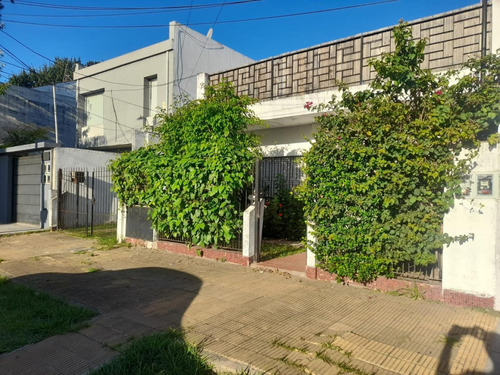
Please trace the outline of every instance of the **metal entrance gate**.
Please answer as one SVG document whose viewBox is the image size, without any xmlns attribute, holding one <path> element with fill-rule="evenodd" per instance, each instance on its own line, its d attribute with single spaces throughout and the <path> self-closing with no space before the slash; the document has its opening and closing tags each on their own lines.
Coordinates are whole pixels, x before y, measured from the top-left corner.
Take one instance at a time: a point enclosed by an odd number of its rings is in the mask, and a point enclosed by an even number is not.
<svg viewBox="0 0 500 375">
<path fill-rule="evenodd" d="M 300 165 L 301 156 L 282 156 L 278 157 L 264 157 L 260 162 L 260 176 L 259 181 L 261 197 L 267 200 L 271 198 L 276 194 L 278 186 L 279 176 L 283 178 L 287 188 L 291 189 L 299 185 L 304 177 L 304 172 L 301 170 Z"/>
<path fill-rule="evenodd" d="M 83 169 L 59 169 L 58 174 L 58 228 L 62 229 L 79 228 L 88 235 L 94 235 L 97 231 L 101 234 L 109 233 L 111 235 L 116 234 L 116 229 L 118 206 L 118 200 L 116 194 L 111 191 L 112 184 L 111 177 L 111 172 L 105 168 L 98 168 L 90 171 Z"/>
</svg>

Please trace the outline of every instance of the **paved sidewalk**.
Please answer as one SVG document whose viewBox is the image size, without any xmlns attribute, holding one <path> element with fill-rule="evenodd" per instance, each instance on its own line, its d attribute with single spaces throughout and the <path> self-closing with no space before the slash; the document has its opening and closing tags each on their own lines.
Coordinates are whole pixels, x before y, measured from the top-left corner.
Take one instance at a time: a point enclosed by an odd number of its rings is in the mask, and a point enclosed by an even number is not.
<svg viewBox="0 0 500 375">
<path fill-rule="evenodd" d="M 93 251 L 91 241 L 72 237 L 61 233 L 37 233 L 31 235 L 0 238 L 0 274 L 7 274 L 16 281 L 98 310 L 100 314 L 91 321 L 91 325 L 80 332 L 57 336 L 0 356 L 0 374 L 83 374 L 117 355 L 113 348 L 129 339 L 172 327 L 181 327 L 187 330 L 188 339 L 194 342 L 204 341 L 206 351 L 242 364 L 250 364 L 254 369 L 271 374 L 379 374 L 475 374 L 500 373 L 500 350 L 492 345 L 500 339 L 495 331 L 498 321 L 497 314 L 383 294 L 359 288 L 309 280 L 258 268 L 249 268 L 141 248 L 122 248 L 106 251 Z M 88 268 L 100 268 L 100 272 L 88 273 Z"/>
</svg>

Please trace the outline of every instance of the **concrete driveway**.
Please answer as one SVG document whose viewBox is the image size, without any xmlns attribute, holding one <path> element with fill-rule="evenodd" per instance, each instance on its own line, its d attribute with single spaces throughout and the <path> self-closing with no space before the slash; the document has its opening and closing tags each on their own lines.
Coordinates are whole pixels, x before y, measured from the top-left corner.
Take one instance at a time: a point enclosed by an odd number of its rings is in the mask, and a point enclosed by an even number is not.
<svg viewBox="0 0 500 375">
<path fill-rule="evenodd" d="M 113 348 L 129 339 L 174 327 L 183 327 L 192 342 L 204 342 L 205 351 L 220 363 L 239 364 L 242 369 L 248 364 L 257 372 L 281 374 L 411 374 L 500 374 L 500 358 L 498 324 L 498 314 L 385 294 L 354 287 L 309 280 L 283 273 L 277 273 L 257 268 L 249 268 L 142 248 L 121 248 L 105 251 L 96 251 L 91 240 L 72 237 L 63 233 L 45 233 L 0 237 L 0 274 L 9 275 L 13 280 L 99 311 L 100 315 L 93 319 L 90 326 L 77 333 L 57 336 L 0 356 L 0 374 L 83 374 L 117 355 Z M 90 268 L 98 268 L 100 272 L 88 272 Z"/>
</svg>

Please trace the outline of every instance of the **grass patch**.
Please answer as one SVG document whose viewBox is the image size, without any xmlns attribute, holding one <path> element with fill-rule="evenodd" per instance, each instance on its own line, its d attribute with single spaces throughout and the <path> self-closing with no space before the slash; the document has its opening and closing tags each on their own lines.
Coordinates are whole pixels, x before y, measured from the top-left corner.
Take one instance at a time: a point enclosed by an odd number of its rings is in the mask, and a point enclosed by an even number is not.
<svg viewBox="0 0 500 375">
<path fill-rule="evenodd" d="M 69 305 L 62 301 L 43 293 L 39 293 L 25 286 L 13 283 L 9 279 L 0 277 L 0 354 L 5 353 L 29 344 L 37 342 L 54 335 L 75 331 L 86 326 L 85 322 L 97 314 L 93 311 Z"/>
<path fill-rule="evenodd" d="M 109 363 L 96 370 L 89 373 L 89 375 L 108 375 L 129 374 L 142 375 L 165 374 L 189 374 L 212 375 L 216 374 L 213 367 L 201 353 L 201 348 L 186 342 L 182 333 L 175 330 L 169 330 L 169 331 L 134 340 L 123 350 L 119 356 Z"/>
<path fill-rule="evenodd" d="M 5 260 L 2 258 L 0 258 L 0 263 L 4 262 Z"/>
<path fill-rule="evenodd" d="M 264 261 L 276 258 L 283 257 L 300 253 L 304 252 L 306 249 L 301 243 L 298 247 L 296 244 L 279 244 L 272 242 L 267 242 L 263 241 L 261 247 L 260 257 L 260 261 Z"/>
<path fill-rule="evenodd" d="M 81 238 L 91 238 L 97 241 L 97 250 L 108 250 L 120 247 L 131 247 L 126 243 L 118 243 L 116 236 L 116 224 L 102 224 L 104 225 L 95 226 L 92 237 L 90 234 L 90 227 L 87 235 L 87 230 L 85 227 L 66 229 L 64 231 L 74 236 Z"/>
<path fill-rule="evenodd" d="M 91 268 L 87 269 L 87 272 L 90 273 L 95 273 L 100 271 L 100 269 L 98 268 Z"/>
</svg>

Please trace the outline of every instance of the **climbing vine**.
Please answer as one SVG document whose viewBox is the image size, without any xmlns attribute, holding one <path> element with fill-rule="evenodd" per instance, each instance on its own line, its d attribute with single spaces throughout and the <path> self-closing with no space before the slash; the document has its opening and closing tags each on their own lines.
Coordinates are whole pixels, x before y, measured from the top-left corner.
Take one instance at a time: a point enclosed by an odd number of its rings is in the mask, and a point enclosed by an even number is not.
<svg viewBox="0 0 500 375">
<path fill-rule="evenodd" d="M 377 71 L 377 77 L 366 90 L 353 92 L 341 85 L 339 98 L 334 96 L 330 102 L 314 106 L 305 104 L 318 112 L 317 120 L 319 127 L 311 147 L 304 157 L 306 178 L 301 190 L 307 218 L 313 227 L 316 243 L 309 244 L 322 268 L 338 275 L 338 280 L 349 279 L 366 283 L 382 275 L 392 276 L 394 266 L 403 261 L 411 261 L 418 265 L 426 265 L 435 262 L 435 250 L 455 240 L 465 240 L 464 236 L 453 238 L 442 232 L 443 218 L 460 192 L 460 178 L 468 173 L 481 141 L 488 140 L 493 148 L 498 141 L 497 125 L 500 119 L 500 58 L 494 55 L 470 60 L 461 72 L 451 72 L 439 75 L 421 68 L 424 57 L 425 40 L 413 42 L 410 27 L 402 23 L 394 29 L 395 51 L 370 64 Z"/>
<path fill-rule="evenodd" d="M 157 117 L 159 125 L 152 130 L 159 143 L 122 155 L 111 165 L 114 189 L 122 202 L 129 206 L 134 205 L 149 206 L 151 218 L 155 229 L 160 233 L 184 239 L 193 244 L 201 246 L 216 246 L 230 241 L 242 227 L 242 213 L 238 208 L 241 190 L 253 181 L 251 170 L 258 153 L 258 138 L 245 131 L 248 126 L 260 123 L 249 107 L 255 101 L 247 96 L 237 96 L 230 83 L 224 82 L 218 85 L 206 87 L 204 99 L 177 104 L 171 113 L 163 113 Z"/>
</svg>

